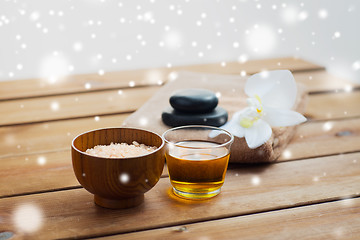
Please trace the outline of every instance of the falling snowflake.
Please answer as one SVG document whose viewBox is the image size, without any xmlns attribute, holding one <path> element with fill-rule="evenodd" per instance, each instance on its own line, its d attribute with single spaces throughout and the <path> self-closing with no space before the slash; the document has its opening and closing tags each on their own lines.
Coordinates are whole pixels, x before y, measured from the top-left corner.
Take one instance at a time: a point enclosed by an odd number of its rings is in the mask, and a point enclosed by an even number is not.
<svg viewBox="0 0 360 240">
<path fill-rule="evenodd" d="M 60 79 L 68 75 L 68 70 L 69 62 L 66 58 L 66 57 L 59 53 L 55 51 L 52 55 L 49 55 L 43 58 L 40 65 L 40 75 L 50 83 L 52 84 L 56 82 Z"/>
<path fill-rule="evenodd" d="M 50 107 L 52 111 L 58 111 L 60 107 L 59 103 L 55 101 L 51 103 Z"/>
<path fill-rule="evenodd" d="M 354 71 L 358 71 L 360 68 L 360 60 L 356 61 L 352 64 L 352 67 Z"/>
<path fill-rule="evenodd" d="M 163 45 L 167 47 L 168 49 L 173 50 L 177 49 L 182 46 L 183 41 L 183 37 L 181 33 L 179 31 L 171 30 L 173 31 L 166 32 L 163 37 Z"/>
<path fill-rule="evenodd" d="M 308 13 L 305 11 L 303 11 L 298 14 L 298 19 L 301 21 L 303 21 L 307 19 L 308 17 Z"/>
<path fill-rule="evenodd" d="M 334 38 L 332 39 L 339 38 L 341 37 L 341 33 L 337 31 L 335 32 L 334 32 L 333 37 Z"/>
<path fill-rule="evenodd" d="M 331 130 L 332 129 L 334 124 L 332 123 L 334 122 L 327 122 L 325 123 L 324 123 L 322 128 L 324 132 L 325 131 L 326 132 Z"/>
<path fill-rule="evenodd" d="M 40 165 L 44 165 L 46 162 L 46 158 L 43 156 L 41 156 L 37 158 L 37 163 Z"/>
<path fill-rule="evenodd" d="M 17 64 L 16 67 L 18 70 L 22 70 L 23 69 L 23 65 L 21 64 Z"/>
<path fill-rule="evenodd" d="M 284 159 L 290 159 L 292 155 L 291 151 L 287 150 L 283 151 L 282 155 Z"/>
<path fill-rule="evenodd" d="M 168 75 L 168 79 L 171 81 L 173 81 L 177 79 L 178 77 L 178 73 L 176 72 L 172 72 Z"/>
<path fill-rule="evenodd" d="M 249 33 L 246 37 L 246 43 L 249 49 L 259 54 L 263 55 L 268 54 L 272 51 L 273 51 L 276 45 L 276 36 L 273 31 L 271 27 L 263 25 L 264 26 L 260 26 L 256 24 L 253 29 L 249 31 Z M 266 39 L 266 41 L 263 40 Z"/>
<path fill-rule="evenodd" d="M 254 176 L 251 178 L 251 182 L 253 186 L 258 186 L 261 182 L 261 180 L 259 176 Z"/>
<path fill-rule="evenodd" d="M 130 87 L 134 87 L 135 86 L 135 82 L 134 81 L 130 81 L 129 84 Z"/>
<path fill-rule="evenodd" d="M 32 12 L 30 15 L 30 20 L 32 21 L 36 21 L 40 18 L 40 14 L 37 12 Z"/>
<path fill-rule="evenodd" d="M 248 60 L 248 56 L 245 54 L 243 54 L 238 57 L 238 62 L 243 63 L 247 62 Z"/>
<path fill-rule="evenodd" d="M 120 174 L 119 179 L 122 184 L 127 184 L 129 182 L 130 178 L 129 174 L 125 173 L 121 173 L 123 174 Z"/>
<path fill-rule="evenodd" d="M 83 44 L 80 42 L 76 42 L 73 44 L 73 48 L 75 52 L 79 52 L 83 50 Z"/>
<path fill-rule="evenodd" d="M 321 9 L 320 11 L 319 9 L 318 16 L 320 19 L 326 19 L 328 16 L 328 11 L 325 9 Z"/>
<path fill-rule="evenodd" d="M 146 117 L 142 117 L 141 119 L 140 117 L 139 124 L 142 126 L 146 126 L 148 123 L 148 119 Z"/>
<path fill-rule="evenodd" d="M 91 83 L 85 83 L 84 87 L 86 88 L 84 89 L 91 89 L 92 85 L 91 87 Z"/>
<path fill-rule="evenodd" d="M 102 69 L 101 68 L 98 72 L 98 76 L 99 74 L 101 76 L 105 74 L 105 71 Z"/>
<path fill-rule="evenodd" d="M 353 91 L 353 89 L 352 85 L 348 84 L 346 86 L 345 84 L 344 91 L 348 93 L 349 93 Z"/>
<path fill-rule="evenodd" d="M 284 9 L 283 9 L 281 13 L 281 16 L 283 20 L 286 24 L 293 24 L 297 22 L 298 18 L 298 13 L 299 15 L 297 8 L 289 6 L 289 7 L 284 8 L 284 5 L 283 6 Z"/>
<path fill-rule="evenodd" d="M 13 220 L 14 224 L 20 233 L 21 232 L 30 233 L 38 231 L 42 226 L 43 222 L 43 214 L 41 209 L 36 205 L 31 203 L 26 203 L 28 204 L 24 204 L 17 207 L 16 208 L 13 214 Z"/>
</svg>

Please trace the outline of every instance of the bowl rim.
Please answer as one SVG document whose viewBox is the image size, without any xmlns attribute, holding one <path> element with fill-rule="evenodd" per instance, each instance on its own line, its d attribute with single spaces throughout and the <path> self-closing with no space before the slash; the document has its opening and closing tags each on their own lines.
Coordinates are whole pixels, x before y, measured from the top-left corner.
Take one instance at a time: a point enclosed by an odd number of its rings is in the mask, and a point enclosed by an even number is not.
<svg viewBox="0 0 360 240">
<path fill-rule="evenodd" d="M 113 160 L 120 160 L 133 159 L 147 156 L 155 153 L 161 150 L 165 145 L 165 141 L 163 137 L 159 134 L 155 133 L 155 132 L 139 128 L 127 127 L 105 127 L 107 128 L 102 128 L 94 129 L 87 131 L 81 133 L 74 137 L 71 144 L 72 148 L 73 149 L 81 154 L 82 154 L 95 158 Z M 74 145 L 74 141 L 80 136 L 88 133 L 97 131 L 101 130 L 105 130 L 107 129 L 123 129 L 138 130 L 143 131 L 154 134 L 155 135 L 159 137 L 162 141 L 161 145 L 154 151 L 146 154 L 131 157 L 119 158 L 110 158 L 97 156 L 91 155 L 85 152 L 81 151 L 76 147 Z"/>
</svg>

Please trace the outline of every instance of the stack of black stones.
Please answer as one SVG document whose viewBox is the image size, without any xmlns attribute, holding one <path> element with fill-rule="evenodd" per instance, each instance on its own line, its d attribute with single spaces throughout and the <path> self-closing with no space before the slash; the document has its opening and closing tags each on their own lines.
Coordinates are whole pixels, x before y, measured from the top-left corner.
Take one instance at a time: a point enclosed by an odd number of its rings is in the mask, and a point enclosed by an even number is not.
<svg viewBox="0 0 360 240">
<path fill-rule="evenodd" d="M 226 110 L 218 106 L 218 99 L 215 93 L 205 89 L 183 89 L 174 93 L 170 98 L 170 105 L 172 106 L 164 110 L 162 114 L 162 119 L 165 124 L 169 126 L 174 127 L 188 125 L 202 125 L 213 126 L 218 127 L 226 123 L 228 118 L 228 114 Z"/>
</svg>

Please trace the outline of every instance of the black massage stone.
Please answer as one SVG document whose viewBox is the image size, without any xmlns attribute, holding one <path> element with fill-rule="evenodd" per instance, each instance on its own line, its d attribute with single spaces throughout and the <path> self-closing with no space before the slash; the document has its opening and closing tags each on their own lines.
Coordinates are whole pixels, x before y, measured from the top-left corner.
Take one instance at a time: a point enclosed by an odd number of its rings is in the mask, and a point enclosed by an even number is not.
<svg viewBox="0 0 360 240">
<path fill-rule="evenodd" d="M 227 122 L 228 114 L 226 110 L 220 107 L 216 107 L 213 111 L 206 113 L 191 113 L 181 112 L 170 107 L 163 111 L 162 116 L 162 121 L 167 125 L 173 127 L 188 125 L 202 125 L 213 126 L 218 127 L 223 125 Z"/>
<path fill-rule="evenodd" d="M 193 88 L 195 89 L 183 89 L 176 92 L 170 97 L 170 104 L 173 108 L 179 112 L 190 113 L 195 113 L 197 114 L 202 113 L 206 113 L 210 112 L 215 109 L 218 103 L 218 99 L 214 93 L 208 90 L 204 89 L 199 89 Z"/>
</svg>

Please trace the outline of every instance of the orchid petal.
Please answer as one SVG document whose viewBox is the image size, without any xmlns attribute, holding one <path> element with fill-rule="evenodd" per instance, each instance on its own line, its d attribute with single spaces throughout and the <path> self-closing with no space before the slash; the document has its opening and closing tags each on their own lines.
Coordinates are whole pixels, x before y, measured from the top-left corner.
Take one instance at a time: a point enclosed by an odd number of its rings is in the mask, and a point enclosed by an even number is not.
<svg viewBox="0 0 360 240">
<path fill-rule="evenodd" d="M 237 119 L 233 117 L 232 120 L 227 122 L 227 123 L 220 127 L 221 128 L 225 130 L 226 130 L 231 133 L 235 136 L 239 137 L 240 138 L 244 137 L 244 128 L 239 125 Z"/>
<path fill-rule="evenodd" d="M 247 144 L 249 148 L 254 149 L 260 146 L 270 139 L 272 132 L 272 130 L 269 124 L 261 119 L 260 119 L 254 123 L 253 127 L 245 129 L 245 137 Z"/>
<path fill-rule="evenodd" d="M 261 97 L 271 90 L 274 86 L 275 85 L 275 81 L 271 81 L 268 76 L 269 72 L 265 71 L 267 72 L 261 72 L 250 76 L 247 80 L 245 86 L 245 93 L 250 97 L 255 97 L 257 94 L 260 98 Z"/>
<path fill-rule="evenodd" d="M 297 88 L 295 80 L 291 72 L 287 70 L 281 70 L 275 71 L 270 72 L 269 76 L 272 80 L 276 82 L 276 86 L 273 88 L 262 97 L 263 105 L 276 108 L 291 109 L 295 102 L 297 95 Z"/>
<path fill-rule="evenodd" d="M 264 105 L 271 107 L 280 108 L 291 109 L 295 102 L 297 91 L 295 80 L 291 72 L 287 70 L 277 70 L 255 74 L 248 78 L 245 87 L 245 92 L 249 97 L 253 97 L 257 95 L 260 97 Z"/>
<path fill-rule="evenodd" d="M 232 119 L 225 124 L 220 127 L 228 131 L 233 134 L 233 135 L 242 138 L 240 137 L 244 137 L 244 130 L 242 126 L 240 126 L 239 121 L 240 123 L 240 118 L 244 111 L 246 111 L 246 107 L 244 110 L 238 111 L 233 114 Z"/>
<path fill-rule="evenodd" d="M 278 127 L 283 126 L 281 127 L 296 125 L 306 121 L 306 118 L 301 114 L 297 112 L 291 110 L 283 109 L 279 109 L 267 107 L 265 108 L 264 109 L 264 114 L 263 119 L 272 126 L 274 127 Z"/>
</svg>

